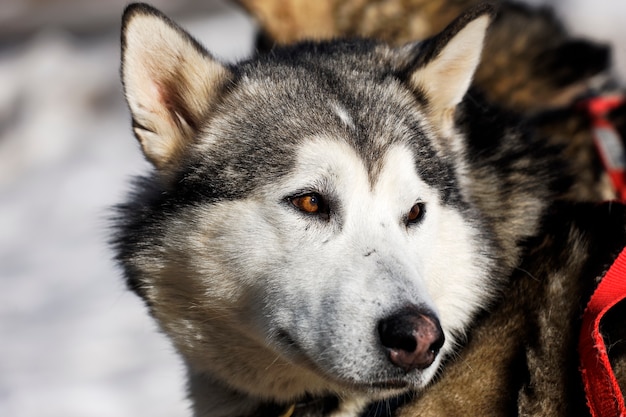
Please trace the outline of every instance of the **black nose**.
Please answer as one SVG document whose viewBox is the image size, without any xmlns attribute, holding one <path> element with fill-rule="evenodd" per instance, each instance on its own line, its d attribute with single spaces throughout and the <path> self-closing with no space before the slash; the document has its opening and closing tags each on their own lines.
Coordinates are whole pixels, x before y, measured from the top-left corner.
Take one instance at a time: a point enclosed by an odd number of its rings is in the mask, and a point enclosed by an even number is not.
<svg viewBox="0 0 626 417">
<path fill-rule="evenodd" d="M 432 312 L 416 307 L 407 307 L 380 321 L 378 325 L 378 330 L 381 343 L 387 350 L 389 359 L 394 365 L 408 372 L 414 369 L 424 369 L 431 365 L 442 346 L 444 342 L 444 335 L 438 319 Z"/>
</svg>

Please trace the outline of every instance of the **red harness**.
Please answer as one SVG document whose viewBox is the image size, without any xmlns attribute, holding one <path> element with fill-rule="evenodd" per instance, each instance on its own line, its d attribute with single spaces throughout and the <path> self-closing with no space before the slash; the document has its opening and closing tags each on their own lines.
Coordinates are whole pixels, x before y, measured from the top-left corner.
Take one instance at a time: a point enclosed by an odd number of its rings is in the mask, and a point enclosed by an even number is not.
<svg viewBox="0 0 626 417">
<path fill-rule="evenodd" d="M 592 121 L 594 141 L 596 148 L 605 169 L 610 178 L 615 191 L 618 197 L 622 201 L 626 201 L 626 151 L 619 134 L 606 116 L 612 110 L 618 107 L 624 103 L 624 98 L 621 96 L 600 96 L 586 100 L 581 103 L 583 108 L 586 109 Z"/>
<path fill-rule="evenodd" d="M 605 313 L 626 297 L 626 249 L 624 249 L 599 284 L 592 296 L 584 312 L 579 344 L 581 371 L 587 401 L 592 417 L 626 417 L 626 408 L 621 390 L 610 364 L 605 343 L 600 331 L 600 322 Z M 618 133 L 606 117 L 607 113 L 624 102 L 622 97 L 599 97 L 585 101 L 585 106 L 592 119 L 596 147 L 617 194 L 622 201 L 626 201 L 626 153 Z"/>
</svg>

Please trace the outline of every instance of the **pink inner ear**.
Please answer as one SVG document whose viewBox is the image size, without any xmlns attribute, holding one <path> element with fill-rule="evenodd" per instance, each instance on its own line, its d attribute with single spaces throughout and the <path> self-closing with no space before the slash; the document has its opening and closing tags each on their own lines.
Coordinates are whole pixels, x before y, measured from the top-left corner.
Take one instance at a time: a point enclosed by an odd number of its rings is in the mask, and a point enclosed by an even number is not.
<svg viewBox="0 0 626 417">
<path fill-rule="evenodd" d="M 144 107 L 149 113 L 156 114 L 163 122 L 172 123 L 174 120 L 176 110 L 174 101 L 169 91 L 163 84 L 153 80 L 144 80 L 145 86 L 143 90 L 145 94 L 144 100 L 140 100 Z"/>
<path fill-rule="evenodd" d="M 158 113 L 171 112 L 171 99 L 167 93 L 167 89 L 161 84 L 157 82 L 150 82 L 149 90 L 150 98 L 150 102 L 156 106 L 160 107 Z"/>
<path fill-rule="evenodd" d="M 168 89 L 161 85 L 157 85 L 156 87 L 159 101 L 170 119 L 173 120 L 175 119 L 176 109 L 175 103 L 173 99 L 171 94 Z"/>
</svg>

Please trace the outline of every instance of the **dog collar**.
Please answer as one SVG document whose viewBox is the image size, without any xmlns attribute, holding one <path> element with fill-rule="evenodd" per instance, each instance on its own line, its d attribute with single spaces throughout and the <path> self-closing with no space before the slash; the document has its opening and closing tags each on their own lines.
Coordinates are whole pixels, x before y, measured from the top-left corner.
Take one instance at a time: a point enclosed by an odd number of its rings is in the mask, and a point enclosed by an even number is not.
<svg viewBox="0 0 626 417">
<path fill-rule="evenodd" d="M 325 416 L 336 410 L 339 404 L 339 400 L 335 397 L 320 397 L 316 398 L 307 396 L 296 403 L 286 404 L 267 403 L 260 406 L 253 415 L 255 417 L 293 417 L 316 416 Z"/>
<path fill-rule="evenodd" d="M 600 283 L 591 298 L 584 312 L 581 332 L 579 342 L 579 349 L 581 364 L 580 368 L 588 406 L 593 417 L 626 417 L 626 408 L 621 390 L 610 364 L 605 343 L 600 332 L 600 322 L 605 313 L 622 300 L 626 298 L 626 247 L 620 254 Z"/>
<path fill-rule="evenodd" d="M 616 194 L 620 200 L 626 201 L 626 151 L 623 141 L 616 129 L 607 117 L 608 113 L 624 103 L 624 97 L 617 95 L 609 95 L 605 96 L 599 96 L 583 100 L 581 105 L 587 112 L 591 118 L 595 146 L 604 167 L 609 176 Z"/>
</svg>

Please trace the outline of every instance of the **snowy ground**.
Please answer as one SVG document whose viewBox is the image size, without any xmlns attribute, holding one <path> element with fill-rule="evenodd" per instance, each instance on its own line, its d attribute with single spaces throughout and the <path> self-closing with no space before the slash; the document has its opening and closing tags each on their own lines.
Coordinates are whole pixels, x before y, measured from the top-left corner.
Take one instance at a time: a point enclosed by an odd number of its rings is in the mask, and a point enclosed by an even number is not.
<svg viewBox="0 0 626 417">
<path fill-rule="evenodd" d="M 166 340 L 158 334 L 137 298 L 126 291 L 105 244 L 107 208 L 122 198 L 128 176 L 147 169 L 130 132 L 129 121 L 118 80 L 118 33 L 78 40 L 51 26 L 18 48 L 0 47 L 0 416 L 25 417 L 76 417 L 185 416 L 183 368 Z M 578 33 L 616 42 L 619 68 L 626 69 L 626 3 L 621 0 L 552 0 Z M 233 11 L 184 19 L 182 23 L 220 57 L 231 60 L 245 56 L 251 48 L 253 28 L 243 15 Z M 542 4 L 549 0 L 531 0 Z"/>
</svg>

